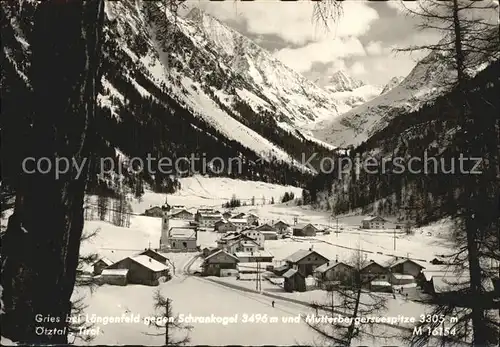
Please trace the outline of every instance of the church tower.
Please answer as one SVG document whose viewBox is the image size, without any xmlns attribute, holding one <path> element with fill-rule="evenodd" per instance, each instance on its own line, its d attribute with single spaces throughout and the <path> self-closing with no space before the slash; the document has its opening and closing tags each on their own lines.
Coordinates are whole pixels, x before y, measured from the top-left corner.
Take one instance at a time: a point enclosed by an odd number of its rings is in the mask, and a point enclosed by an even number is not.
<svg viewBox="0 0 500 347">
<path fill-rule="evenodd" d="M 160 247 L 160 251 L 166 251 L 169 247 L 169 228 L 170 230 L 169 221 L 169 213 L 168 204 L 165 204 L 162 208 L 162 219 L 161 228 Z"/>
</svg>

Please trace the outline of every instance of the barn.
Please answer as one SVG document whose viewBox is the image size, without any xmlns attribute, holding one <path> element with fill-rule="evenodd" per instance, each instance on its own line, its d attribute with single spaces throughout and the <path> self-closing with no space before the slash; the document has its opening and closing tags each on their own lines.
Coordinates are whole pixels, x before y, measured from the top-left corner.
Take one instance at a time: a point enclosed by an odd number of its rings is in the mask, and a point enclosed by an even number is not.
<svg viewBox="0 0 500 347">
<path fill-rule="evenodd" d="M 123 259 L 111 265 L 106 269 L 124 269 L 128 270 L 127 275 L 127 282 L 133 284 L 140 284 L 154 286 L 158 285 L 160 277 L 170 278 L 169 269 L 165 264 L 161 263 L 156 260 L 145 255 L 137 255 L 139 256 L 130 257 Z"/>
<path fill-rule="evenodd" d="M 161 263 L 166 264 L 167 264 L 168 258 L 159 253 L 151 249 L 146 249 L 146 250 L 140 253 L 139 255 L 145 255 Z"/>
<path fill-rule="evenodd" d="M 100 276 L 100 284 L 118 285 L 123 286 L 127 285 L 128 269 L 103 269 Z"/>
<path fill-rule="evenodd" d="M 100 259 L 93 264 L 93 274 L 96 275 L 100 275 L 104 269 L 113 264 L 113 262 L 112 261 L 104 257 Z"/>
</svg>

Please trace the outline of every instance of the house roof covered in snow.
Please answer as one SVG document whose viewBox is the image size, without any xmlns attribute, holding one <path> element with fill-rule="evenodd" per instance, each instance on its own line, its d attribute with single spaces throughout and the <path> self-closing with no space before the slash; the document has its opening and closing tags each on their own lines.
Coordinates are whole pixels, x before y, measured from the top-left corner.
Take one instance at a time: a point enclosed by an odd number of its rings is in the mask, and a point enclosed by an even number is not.
<svg viewBox="0 0 500 347">
<path fill-rule="evenodd" d="M 362 272 L 369 267 L 374 266 L 372 265 L 376 265 L 384 269 L 386 269 L 386 266 L 383 265 L 379 263 L 372 260 L 370 260 L 368 264 L 367 264 L 359 270 Z"/>
<path fill-rule="evenodd" d="M 353 267 L 349 265 L 342 262 L 340 262 L 330 261 L 318 267 L 313 271 L 323 273 L 341 264 L 347 267 L 351 268 Z"/>
<path fill-rule="evenodd" d="M 224 251 L 225 250 L 220 250 L 218 251 L 213 253 L 205 258 L 205 261 L 209 259 L 217 256 L 221 254 L 224 254 L 237 261 L 239 261 L 239 259 L 235 256 L 229 253 Z"/>
<path fill-rule="evenodd" d="M 241 218 L 231 218 L 227 220 L 229 221 L 227 222 L 230 222 L 236 224 L 246 224 L 249 222 L 245 219 Z"/>
<path fill-rule="evenodd" d="M 238 269 L 245 270 L 257 270 L 257 264 L 261 271 L 265 271 L 266 267 L 269 266 L 273 266 L 273 263 L 271 262 L 258 262 L 260 263 L 254 262 L 241 262 L 237 264 Z"/>
<path fill-rule="evenodd" d="M 396 259 L 391 259 L 382 265 L 384 265 L 391 268 L 408 262 L 413 264 L 421 268 L 421 269 L 425 269 L 425 267 L 413 260 L 405 258 L 400 258 L 402 259 L 394 260 Z"/>
<path fill-rule="evenodd" d="M 307 227 L 310 226 L 314 228 L 316 231 L 317 229 L 313 224 L 309 223 L 298 223 L 294 225 L 293 224 L 293 229 L 296 230 L 302 230 Z"/>
<path fill-rule="evenodd" d="M 250 240 L 243 240 L 241 243 L 242 246 L 253 247 L 254 247 L 259 245 L 255 242 Z"/>
<path fill-rule="evenodd" d="M 127 276 L 129 270 L 127 269 L 105 269 L 101 272 L 101 276 Z"/>
<path fill-rule="evenodd" d="M 131 257 L 130 259 L 139 264 L 155 272 L 163 271 L 168 269 L 168 267 L 164 264 L 153 259 L 145 255 L 137 255 L 139 256 Z"/>
<path fill-rule="evenodd" d="M 286 227 L 290 226 L 289 224 L 280 220 L 273 225 L 275 226 L 279 225 L 288 226 Z"/>
<path fill-rule="evenodd" d="M 266 230 L 271 231 L 275 231 L 275 230 L 274 226 L 272 226 L 266 223 L 265 223 L 261 225 L 256 228 L 256 230 L 260 231 L 264 231 Z"/>
<path fill-rule="evenodd" d="M 109 266 L 113 264 L 113 262 L 107 258 L 105 257 L 103 257 L 101 258 L 94 263 L 94 265 L 98 263 L 98 262 L 102 262 L 106 265 Z"/>
<path fill-rule="evenodd" d="M 258 250 L 260 251 L 246 252 L 235 252 L 235 256 L 239 258 L 241 257 L 246 258 L 250 258 L 255 257 L 253 258 L 262 257 L 275 257 L 270 253 L 269 252 L 262 250 Z"/>
<path fill-rule="evenodd" d="M 182 209 L 174 209 L 170 211 L 171 216 L 174 216 L 183 212 L 186 213 L 188 213 L 192 215 L 193 213 L 188 210 L 184 208 L 180 208 Z"/>
<path fill-rule="evenodd" d="M 284 259 L 285 261 L 293 263 L 296 263 L 308 256 L 314 254 L 315 254 L 325 259 L 328 259 L 317 252 L 311 249 L 301 249 Z"/>
<path fill-rule="evenodd" d="M 464 274 L 459 276 L 432 276 L 432 283 L 435 293 L 441 293 L 461 290 L 469 287 L 470 279 L 468 275 Z M 483 288 L 488 292 L 494 290 L 494 286 L 492 280 L 489 278 L 484 278 L 482 282 Z"/>
<path fill-rule="evenodd" d="M 391 284 L 389 282 L 385 281 L 380 281 L 376 280 L 369 283 L 373 286 L 378 286 L 391 287 Z"/>
<path fill-rule="evenodd" d="M 297 274 L 301 276 L 303 275 L 301 273 L 294 269 L 289 269 L 289 270 L 285 272 L 282 276 L 285 278 L 290 278 Z"/>
<path fill-rule="evenodd" d="M 176 219 L 169 219 L 169 228 L 173 228 L 177 227 L 177 228 L 181 227 L 183 228 L 190 227 L 194 228 L 194 226 L 191 226 L 189 221 L 188 220 Z"/>
<path fill-rule="evenodd" d="M 161 254 L 154 250 L 150 249 L 145 249 L 145 250 L 141 252 L 138 254 L 136 255 L 148 255 L 145 253 L 152 253 L 159 257 L 160 257 L 166 260 L 168 259 L 165 255 Z"/>
<path fill-rule="evenodd" d="M 410 280 L 411 280 L 415 278 L 411 275 L 402 274 L 396 273 L 392 273 L 393 277 L 399 280 L 405 280 L 403 279 Z"/>
<path fill-rule="evenodd" d="M 175 239 L 188 239 L 186 240 L 196 239 L 196 230 L 189 228 L 171 228 L 170 231 L 170 238 Z"/>
</svg>

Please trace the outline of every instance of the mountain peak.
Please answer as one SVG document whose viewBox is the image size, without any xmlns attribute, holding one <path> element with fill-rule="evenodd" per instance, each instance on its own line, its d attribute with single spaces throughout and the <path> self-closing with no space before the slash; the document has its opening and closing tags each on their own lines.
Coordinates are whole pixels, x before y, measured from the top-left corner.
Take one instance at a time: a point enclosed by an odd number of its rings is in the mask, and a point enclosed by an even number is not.
<svg viewBox="0 0 500 347">
<path fill-rule="evenodd" d="M 327 89 L 333 92 L 339 92 L 352 91 L 364 85 L 366 85 L 360 80 L 356 79 L 352 77 L 345 71 L 341 69 L 335 72 L 328 80 Z"/>
<path fill-rule="evenodd" d="M 386 84 L 382 90 L 381 94 L 385 94 L 386 93 L 401 83 L 405 78 L 406 77 L 400 76 L 396 76 L 392 78 L 391 79 L 387 84 Z"/>
</svg>

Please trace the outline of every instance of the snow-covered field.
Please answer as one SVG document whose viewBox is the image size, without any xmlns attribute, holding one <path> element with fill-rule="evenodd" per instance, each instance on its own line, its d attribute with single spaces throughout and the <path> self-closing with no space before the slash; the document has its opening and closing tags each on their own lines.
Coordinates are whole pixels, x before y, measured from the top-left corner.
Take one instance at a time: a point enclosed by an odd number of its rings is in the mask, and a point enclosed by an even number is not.
<svg viewBox="0 0 500 347">
<path fill-rule="evenodd" d="M 238 180 L 224 177 L 208 177 L 200 175 L 196 175 L 180 179 L 181 189 L 174 194 L 168 194 L 168 203 L 172 205 L 183 205 L 189 208 L 210 207 L 221 208 L 222 204 L 228 202 L 234 194 L 243 203 L 249 204 L 252 198 L 255 198 L 256 203 L 261 204 L 263 197 L 268 204 L 273 197 L 277 203 L 286 192 L 293 192 L 296 197 L 300 197 L 303 189 L 291 186 L 285 186 L 263 182 Z M 166 194 L 158 194 L 146 191 L 140 202 L 136 200 L 132 201 L 132 207 L 135 213 L 142 213 L 148 208 L 152 206 L 160 206 L 165 203 Z"/>
</svg>

